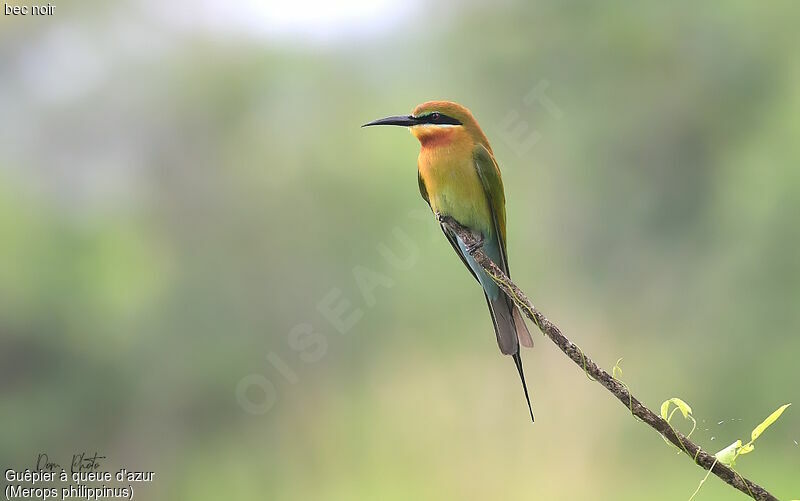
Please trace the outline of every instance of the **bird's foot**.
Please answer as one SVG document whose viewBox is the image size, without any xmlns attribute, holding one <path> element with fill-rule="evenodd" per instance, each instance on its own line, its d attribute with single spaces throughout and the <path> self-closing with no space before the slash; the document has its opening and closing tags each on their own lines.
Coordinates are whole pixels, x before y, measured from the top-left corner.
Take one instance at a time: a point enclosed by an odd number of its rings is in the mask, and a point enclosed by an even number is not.
<svg viewBox="0 0 800 501">
<path fill-rule="evenodd" d="M 468 242 L 464 242 L 466 250 L 470 254 L 483 246 L 484 242 L 484 237 L 482 233 L 470 230 L 462 225 L 451 216 L 442 214 L 441 212 L 435 211 L 434 213 L 437 220 L 442 226 L 457 235 L 462 241 L 466 239 L 463 238 L 465 231 L 473 238 Z"/>
<path fill-rule="evenodd" d="M 442 213 L 438 211 L 434 213 L 437 220 L 440 224 L 456 234 L 458 234 L 462 231 L 467 229 L 459 223 L 456 219 L 449 215 L 442 214 Z"/>
<path fill-rule="evenodd" d="M 473 233 L 474 240 L 471 242 L 464 245 L 468 253 L 471 254 L 483 246 L 484 238 L 482 234 L 478 233 Z"/>
</svg>

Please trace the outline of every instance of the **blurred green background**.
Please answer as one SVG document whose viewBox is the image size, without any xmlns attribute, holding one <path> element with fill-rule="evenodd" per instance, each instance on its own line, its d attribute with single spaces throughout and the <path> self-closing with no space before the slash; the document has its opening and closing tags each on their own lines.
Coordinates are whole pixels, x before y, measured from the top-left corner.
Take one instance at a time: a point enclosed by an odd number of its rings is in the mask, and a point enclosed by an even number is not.
<svg viewBox="0 0 800 501">
<path fill-rule="evenodd" d="M 107 455 L 106 467 L 157 471 L 157 480 L 135 492 L 139 500 L 259 499 L 688 499 L 705 473 L 671 449 L 539 335 L 524 359 L 538 422 L 531 426 L 513 363 L 499 354 L 482 294 L 438 230 L 416 188 L 417 141 L 400 129 L 359 129 L 366 120 L 408 112 L 420 101 L 450 98 L 471 107 L 492 142 L 506 185 L 512 277 L 568 335 L 607 370 L 622 356 L 625 382 L 652 408 L 677 395 L 692 405 L 699 426 L 693 437 L 712 453 L 743 437 L 779 404 L 796 402 L 738 463 L 738 470 L 785 499 L 800 497 L 800 375 L 800 223 L 800 6 L 793 1 L 704 3 L 482 2 L 210 2 L 60 2 L 53 16 L 0 19 L 0 465 L 30 467 L 39 451 L 64 460 L 82 449 Z M 712 477 L 696 499 L 745 499 Z"/>
</svg>

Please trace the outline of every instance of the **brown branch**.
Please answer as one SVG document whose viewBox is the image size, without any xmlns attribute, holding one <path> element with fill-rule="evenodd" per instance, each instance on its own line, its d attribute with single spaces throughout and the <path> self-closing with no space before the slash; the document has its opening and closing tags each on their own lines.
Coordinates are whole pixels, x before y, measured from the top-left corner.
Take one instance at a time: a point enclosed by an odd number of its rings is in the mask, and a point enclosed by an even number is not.
<svg viewBox="0 0 800 501">
<path fill-rule="evenodd" d="M 501 289 L 513 299 L 531 321 L 574 362 L 593 378 L 608 390 L 633 414 L 658 432 L 694 460 L 697 465 L 713 473 L 728 484 L 758 501 L 778 500 L 765 489 L 740 475 L 729 467 L 718 462 L 713 455 L 705 451 L 648 408 L 629 392 L 625 385 L 614 378 L 583 353 L 580 348 L 562 334 L 559 328 L 534 307 L 523 291 L 513 283 L 481 249 L 481 243 L 471 231 L 450 217 L 437 214 L 439 221 L 458 236 L 469 250 L 471 255 L 495 281 Z"/>
</svg>

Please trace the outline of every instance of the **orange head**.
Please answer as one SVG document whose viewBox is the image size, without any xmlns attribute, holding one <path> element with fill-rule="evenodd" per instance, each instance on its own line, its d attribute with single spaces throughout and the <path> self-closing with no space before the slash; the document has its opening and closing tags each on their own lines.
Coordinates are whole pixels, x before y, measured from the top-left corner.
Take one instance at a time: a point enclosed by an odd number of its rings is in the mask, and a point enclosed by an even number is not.
<svg viewBox="0 0 800 501">
<path fill-rule="evenodd" d="M 474 143 L 483 144 L 491 153 L 491 148 L 486 137 L 469 109 L 459 104 L 449 101 L 429 101 L 416 106 L 411 114 L 406 116 L 394 116 L 381 119 L 365 124 L 364 126 L 383 125 L 393 125 L 409 127 L 413 135 L 419 140 L 423 147 L 431 147 L 449 143 L 457 138 L 468 138 Z"/>
</svg>

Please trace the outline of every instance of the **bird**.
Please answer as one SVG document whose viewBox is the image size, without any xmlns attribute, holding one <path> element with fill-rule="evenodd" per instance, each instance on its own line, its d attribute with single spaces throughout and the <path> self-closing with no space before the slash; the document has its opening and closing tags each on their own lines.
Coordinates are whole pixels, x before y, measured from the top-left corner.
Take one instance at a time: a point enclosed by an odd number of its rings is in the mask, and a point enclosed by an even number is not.
<svg viewBox="0 0 800 501">
<path fill-rule="evenodd" d="M 441 229 L 458 256 L 482 288 L 489 308 L 499 348 L 502 354 L 512 357 L 521 381 L 531 420 L 535 421 L 525 379 L 519 346 L 532 347 L 533 341 L 519 310 L 511 298 L 500 288 L 471 255 L 471 250 L 441 219 L 449 217 L 468 229 L 476 236 L 487 256 L 509 277 L 509 271 L 506 244 L 506 224 L 505 197 L 501 174 L 490 143 L 470 110 L 464 106 L 451 101 L 438 100 L 425 102 L 415 107 L 410 115 L 391 116 L 366 123 L 361 127 L 382 126 L 396 126 L 407 127 L 420 143 L 418 162 L 418 185 L 422 197 L 439 219 Z"/>
</svg>

